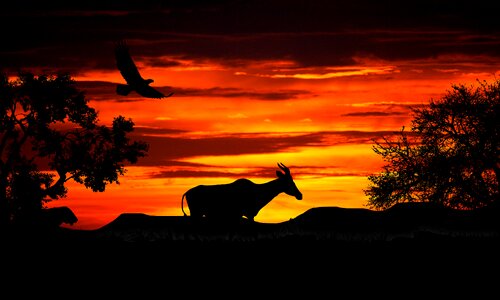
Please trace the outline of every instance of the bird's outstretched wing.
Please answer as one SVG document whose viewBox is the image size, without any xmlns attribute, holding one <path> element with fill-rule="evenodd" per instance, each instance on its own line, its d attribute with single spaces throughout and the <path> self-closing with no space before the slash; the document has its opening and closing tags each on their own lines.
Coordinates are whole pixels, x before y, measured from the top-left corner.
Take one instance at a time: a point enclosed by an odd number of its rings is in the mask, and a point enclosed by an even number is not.
<svg viewBox="0 0 500 300">
<path fill-rule="evenodd" d="M 115 50 L 115 55 L 117 67 L 128 85 L 118 84 L 117 89 L 117 93 L 120 95 L 128 95 L 133 89 L 141 96 L 149 98 L 155 98 L 159 99 L 172 96 L 173 92 L 165 95 L 148 84 L 154 81 L 150 79 L 144 80 L 140 74 L 137 67 L 129 53 L 129 49 L 123 40 L 117 43 Z"/>
<path fill-rule="evenodd" d="M 116 44 L 115 50 L 115 54 L 116 64 L 120 72 L 127 83 L 131 85 L 135 85 L 142 84 L 143 79 L 138 70 L 138 69 L 129 53 L 129 50 L 125 42 L 121 41 Z"/>
<path fill-rule="evenodd" d="M 159 99 L 172 96 L 173 94 L 173 92 L 169 93 L 170 94 L 165 95 L 159 91 L 152 87 L 148 85 L 144 84 L 137 88 L 136 91 L 139 94 L 144 97 L 151 98 L 155 98 Z"/>
</svg>

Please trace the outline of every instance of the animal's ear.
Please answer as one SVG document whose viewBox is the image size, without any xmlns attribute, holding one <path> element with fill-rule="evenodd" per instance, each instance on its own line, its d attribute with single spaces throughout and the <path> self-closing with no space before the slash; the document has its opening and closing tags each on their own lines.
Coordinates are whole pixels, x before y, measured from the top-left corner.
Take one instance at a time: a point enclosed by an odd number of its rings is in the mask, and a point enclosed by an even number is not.
<svg viewBox="0 0 500 300">
<path fill-rule="evenodd" d="M 278 170 L 277 169 L 276 174 L 279 178 L 280 176 L 280 178 L 285 176 L 286 175 L 282 172 Z"/>
</svg>

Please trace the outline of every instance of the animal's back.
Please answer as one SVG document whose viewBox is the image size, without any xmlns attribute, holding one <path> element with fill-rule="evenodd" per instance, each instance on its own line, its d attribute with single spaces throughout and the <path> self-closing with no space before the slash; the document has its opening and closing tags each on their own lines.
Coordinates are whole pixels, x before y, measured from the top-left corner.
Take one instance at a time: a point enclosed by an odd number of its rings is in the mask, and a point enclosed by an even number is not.
<svg viewBox="0 0 500 300">
<path fill-rule="evenodd" d="M 247 179 L 238 179 L 231 183 L 214 185 L 199 185 L 188 190 L 185 194 L 186 201 L 189 208 L 191 216 L 195 217 L 208 216 L 215 216 L 219 217 L 230 216 L 242 216 L 248 203 L 253 200 L 254 194 L 252 187 L 256 184 Z"/>
</svg>

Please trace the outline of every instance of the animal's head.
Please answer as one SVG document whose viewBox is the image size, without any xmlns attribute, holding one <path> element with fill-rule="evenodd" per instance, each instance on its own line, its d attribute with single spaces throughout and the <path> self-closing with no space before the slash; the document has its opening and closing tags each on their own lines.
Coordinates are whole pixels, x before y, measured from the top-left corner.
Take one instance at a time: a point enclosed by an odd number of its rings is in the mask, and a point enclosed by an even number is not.
<svg viewBox="0 0 500 300">
<path fill-rule="evenodd" d="M 152 79 L 147 79 L 143 81 L 148 85 L 154 82 L 154 80 Z"/>
<path fill-rule="evenodd" d="M 280 163 L 278 163 L 278 167 L 283 171 L 276 170 L 276 174 L 282 183 L 284 187 L 284 192 L 289 195 L 294 197 L 298 200 L 302 200 L 302 194 L 297 187 L 291 175 L 290 171 L 284 164 Z"/>
</svg>

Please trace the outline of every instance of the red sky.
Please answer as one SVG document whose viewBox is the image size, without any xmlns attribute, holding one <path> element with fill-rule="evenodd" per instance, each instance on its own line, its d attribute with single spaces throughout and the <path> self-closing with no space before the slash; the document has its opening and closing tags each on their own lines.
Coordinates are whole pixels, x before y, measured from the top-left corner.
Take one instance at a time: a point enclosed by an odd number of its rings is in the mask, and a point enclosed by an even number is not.
<svg viewBox="0 0 500 300">
<path fill-rule="evenodd" d="M 227 183 L 242 177 L 261 183 L 274 179 L 278 161 L 287 165 L 305 198 L 300 201 L 283 193 L 261 210 L 255 220 L 265 222 L 278 222 L 290 219 L 310 208 L 322 206 L 365 207 L 367 199 L 363 192 L 368 184 L 367 176 L 380 170 L 383 161 L 372 152 L 373 139 L 410 127 L 410 108 L 440 97 L 456 83 L 476 84 L 476 80 L 492 80 L 500 76 L 500 26 L 497 20 L 498 4 L 484 3 L 420 1 L 413 3 L 354 1 L 222 1 L 200 4 L 195 1 L 145 1 L 139 6 L 130 1 L 76 1 L 65 6 L 13 5 L 0 12 L 1 28 L 15 28 L 4 33 L 6 42 L 0 46 L 0 66 L 14 76 L 19 69 L 37 72 L 68 71 L 77 81 L 78 87 L 85 90 L 91 106 L 98 109 L 101 123 L 107 124 L 118 114 L 132 119 L 136 126 L 133 137 L 150 143 L 149 155 L 130 167 L 118 185 L 109 185 L 104 193 L 95 193 L 74 183 L 68 184 L 69 192 L 67 199 L 51 202 L 50 206 L 68 205 L 80 220 L 73 228 L 93 229 L 104 225 L 122 213 L 135 212 L 156 215 L 182 215 L 180 204 L 182 194 L 194 185 Z M 174 91 L 174 96 L 161 100 L 145 99 L 135 94 L 120 96 L 115 93 L 116 83 L 125 83 L 115 66 L 113 47 L 121 39 L 126 40 L 143 77 L 156 80 L 151 85 L 163 91 Z"/>
</svg>

